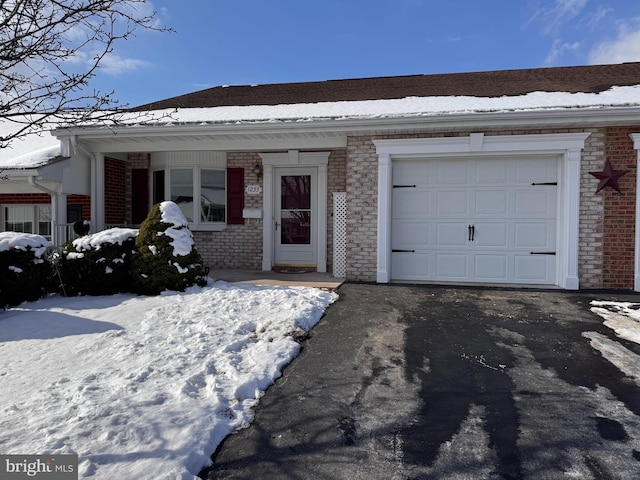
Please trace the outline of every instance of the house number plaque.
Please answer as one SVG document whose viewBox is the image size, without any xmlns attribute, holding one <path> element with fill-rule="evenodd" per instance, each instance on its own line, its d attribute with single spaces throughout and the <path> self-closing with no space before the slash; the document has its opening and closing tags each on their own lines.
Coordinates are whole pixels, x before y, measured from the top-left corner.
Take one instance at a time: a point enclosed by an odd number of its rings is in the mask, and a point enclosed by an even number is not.
<svg viewBox="0 0 640 480">
<path fill-rule="evenodd" d="M 260 185 L 247 185 L 245 188 L 245 193 L 248 195 L 258 195 L 262 193 L 262 189 Z"/>
</svg>

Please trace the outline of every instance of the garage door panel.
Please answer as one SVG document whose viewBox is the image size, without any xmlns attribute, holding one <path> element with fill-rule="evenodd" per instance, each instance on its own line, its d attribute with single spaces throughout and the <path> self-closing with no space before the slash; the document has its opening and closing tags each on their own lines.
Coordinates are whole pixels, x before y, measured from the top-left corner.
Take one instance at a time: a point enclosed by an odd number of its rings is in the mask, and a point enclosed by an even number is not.
<svg viewBox="0 0 640 480">
<path fill-rule="evenodd" d="M 436 215 L 440 217 L 449 215 L 468 216 L 469 208 L 468 202 L 469 202 L 469 191 L 436 191 Z"/>
<path fill-rule="evenodd" d="M 553 191 L 546 187 L 533 187 L 526 190 L 517 190 L 514 192 L 515 198 L 515 209 L 514 214 L 520 216 L 530 216 L 555 217 L 556 202 L 555 187 Z"/>
<path fill-rule="evenodd" d="M 478 247 L 498 247 L 509 248 L 509 224 L 505 222 L 497 223 L 492 223 L 484 222 L 474 224 L 474 245 Z"/>
<path fill-rule="evenodd" d="M 435 273 L 438 278 L 449 280 L 464 280 L 469 278 L 468 255 L 464 254 L 446 253 L 436 254 L 436 271 Z"/>
<path fill-rule="evenodd" d="M 407 189 L 394 189 L 393 198 L 392 213 L 394 218 L 424 218 L 431 215 L 431 211 L 430 192 L 425 190 Z"/>
<path fill-rule="evenodd" d="M 526 223 L 516 223 L 514 226 L 514 247 L 528 249 L 542 249 L 555 250 L 555 226 L 545 222 L 534 223 L 528 222 Z"/>
<path fill-rule="evenodd" d="M 475 193 L 475 214 L 478 216 L 505 216 L 508 214 L 509 196 L 509 192 L 505 190 L 482 190 Z"/>
<path fill-rule="evenodd" d="M 475 270 L 474 279 L 478 281 L 507 282 L 508 278 L 507 270 L 508 260 L 507 255 L 503 254 L 476 254 L 474 257 L 474 264 Z"/>
<path fill-rule="evenodd" d="M 515 255 L 514 260 L 514 283 L 553 283 L 554 274 L 555 256 L 547 255 Z"/>
<path fill-rule="evenodd" d="M 393 225 L 392 238 L 392 249 L 416 249 L 427 248 L 430 243 L 430 233 L 431 227 L 429 223 L 412 221 L 395 221 Z"/>
<path fill-rule="evenodd" d="M 468 247 L 468 225 L 465 223 L 438 222 L 436 225 L 436 238 L 435 245 L 438 247 Z"/>
<path fill-rule="evenodd" d="M 480 162 L 475 170 L 475 183 L 479 185 L 485 185 L 487 184 L 494 185 L 508 184 L 510 180 L 509 170 L 510 172 L 510 165 L 503 160 L 495 159 L 487 159 Z"/>
<path fill-rule="evenodd" d="M 426 253 L 392 253 L 392 276 L 395 278 L 401 278 L 409 280 L 421 280 L 430 276 L 429 265 L 430 267 L 430 255 Z"/>
<path fill-rule="evenodd" d="M 468 160 L 454 159 L 446 159 L 435 162 L 437 171 L 436 176 L 436 183 L 439 185 L 447 185 L 451 186 L 460 185 L 465 185 L 469 183 L 470 171 L 470 166 Z"/>
<path fill-rule="evenodd" d="M 557 159 L 553 158 L 537 158 L 535 159 L 522 159 L 513 163 L 515 171 L 515 184 L 530 185 L 534 183 L 557 182 Z"/>
<path fill-rule="evenodd" d="M 401 165 L 401 168 L 394 168 L 393 173 L 393 185 L 432 185 L 436 184 L 435 169 L 435 165 L 431 162 L 426 161 L 401 161 L 397 162 L 397 165 Z"/>
</svg>

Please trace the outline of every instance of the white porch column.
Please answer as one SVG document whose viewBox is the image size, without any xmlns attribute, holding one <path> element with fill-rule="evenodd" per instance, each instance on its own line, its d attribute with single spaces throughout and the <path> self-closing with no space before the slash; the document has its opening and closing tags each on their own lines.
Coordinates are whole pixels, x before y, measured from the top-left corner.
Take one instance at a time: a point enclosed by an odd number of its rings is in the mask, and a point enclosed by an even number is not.
<svg viewBox="0 0 640 480">
<path fill-rule="evenodd" d="M 581 148 L 571 148 L 566 151 L 566 158 L 564 172 L 564 176 L 566 184 L 564 191 L 565 221 L 567 222 L 566 237 L 563 242 L 566 247 L 565 255 L 561 255 L 563 272 L 560 279 L 562 288 L 576 291 L 579 287 L 578 265 L 579 254 L 580 179 L 581 163 Z"/>
<path fill-rule="evenodd" d="M 55 245 L 63 245 L 68 240 L 67 235 L 67 230 L 66 226 L 67 222 L 67 194 L 52 194 L 51 197 L 52 225 L 52 243 Z"/>
<path fill-rule="evenodd" d="M 103 153 L 94 153 L 91 162 L 91 228 L 92 232 L 97 232 L 103 230 L 105 226 L 105 178 L 104 167 L 105 163 Z"/>
<path fill-rule="evenodd" d="M 379 153 L 378 164 L 378 210 L 377 233 L 377 283 L 389 283 L 391 275 L 390 273 L 391 263 L 391 207 L 392 183 L 391 159 L 390 155 L 386 153 Z"/>
<path fill-rule="evenodd" d="M 636 204 L 635 227 L 635 250 L 634 273 L 634 291 L 640 291 L 640 179 L 636 178 Z M 632 133 L 630 136 L 634 143 L 634 148 L 637 152 L 637 166 L 640 166 L 640 133 Z"/>
<path fill-rule="evenodd" d="M 263 254 L 262 271 L 268 271 L 272 270 L 274 245 L 273 226 L 274 221 L 273 214 L 273 165 L 267 163 L 263 163 L 263 209 L 264 213 L 263 218 Z"/>
</svg>

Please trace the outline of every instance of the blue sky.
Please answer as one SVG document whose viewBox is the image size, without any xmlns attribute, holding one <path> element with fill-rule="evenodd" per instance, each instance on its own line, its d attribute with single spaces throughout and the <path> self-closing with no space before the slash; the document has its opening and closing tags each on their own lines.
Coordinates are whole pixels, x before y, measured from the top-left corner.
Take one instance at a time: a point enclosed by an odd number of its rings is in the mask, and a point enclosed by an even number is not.
<svg viewBox="0 0 640 480">
<path fill-rule="evenodd" d="M 215 86 L 296 82 L 348 78 L 511 69 L 640 61 L 640 0 L 631 0 L 151 0 L 159 21 L 175 29 L 176 33 L 139 32 L 136 37 L 116 44 L 113 54 L 95 79 L 93 87 L 106 91 L 115 90 L 119 101 L 133 106 Z"/>
</svg>

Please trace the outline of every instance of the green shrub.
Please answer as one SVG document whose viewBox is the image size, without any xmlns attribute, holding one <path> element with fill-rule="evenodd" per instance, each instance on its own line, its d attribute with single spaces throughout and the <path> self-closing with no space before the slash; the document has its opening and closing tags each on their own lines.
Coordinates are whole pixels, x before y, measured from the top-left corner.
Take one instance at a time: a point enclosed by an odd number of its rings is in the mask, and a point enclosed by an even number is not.
<svg viewBox="0 0 640 480">
<path fill-rule="evenodd" d="M 45 253 L 50 244 L 45 238 L 38 235 L 12 232 L 0 232 L 0 308 L 18 305 L 26 301 L 34 301 L 46 295 L 51 273 L 50 264 L 44 260 Z"/>
<path fill-rule="evenodd" d="M 173 202 L 167 201 L 154 205 L 147 217 L 141 225 L 139 234 L 136 239 L 137 253 L 133 258 L 131 272 L 134 291 L 141 294 L 156 295 L 165 290 L 183 291 L 187 288 L 196 284 L 202 286 L 206 284 L 206 278 L 201 257 L 195 248 L 192 234 L 188 227 L 188 222 L 177 205 Z"/>
<path fill-rule="evenodd" d="M 131 291 L 130 278 L 129 272 L 131 259 L 135 251 L 135 238 L 138 232 L 136 229 L 114 228 L 76 239 L 68 243 L 63 250 L 61 260 L 58 266 L 62 280 L 61 292 L 67 296 L 84 295 L 108 295 L 127 292 Z"/>
</svg>

